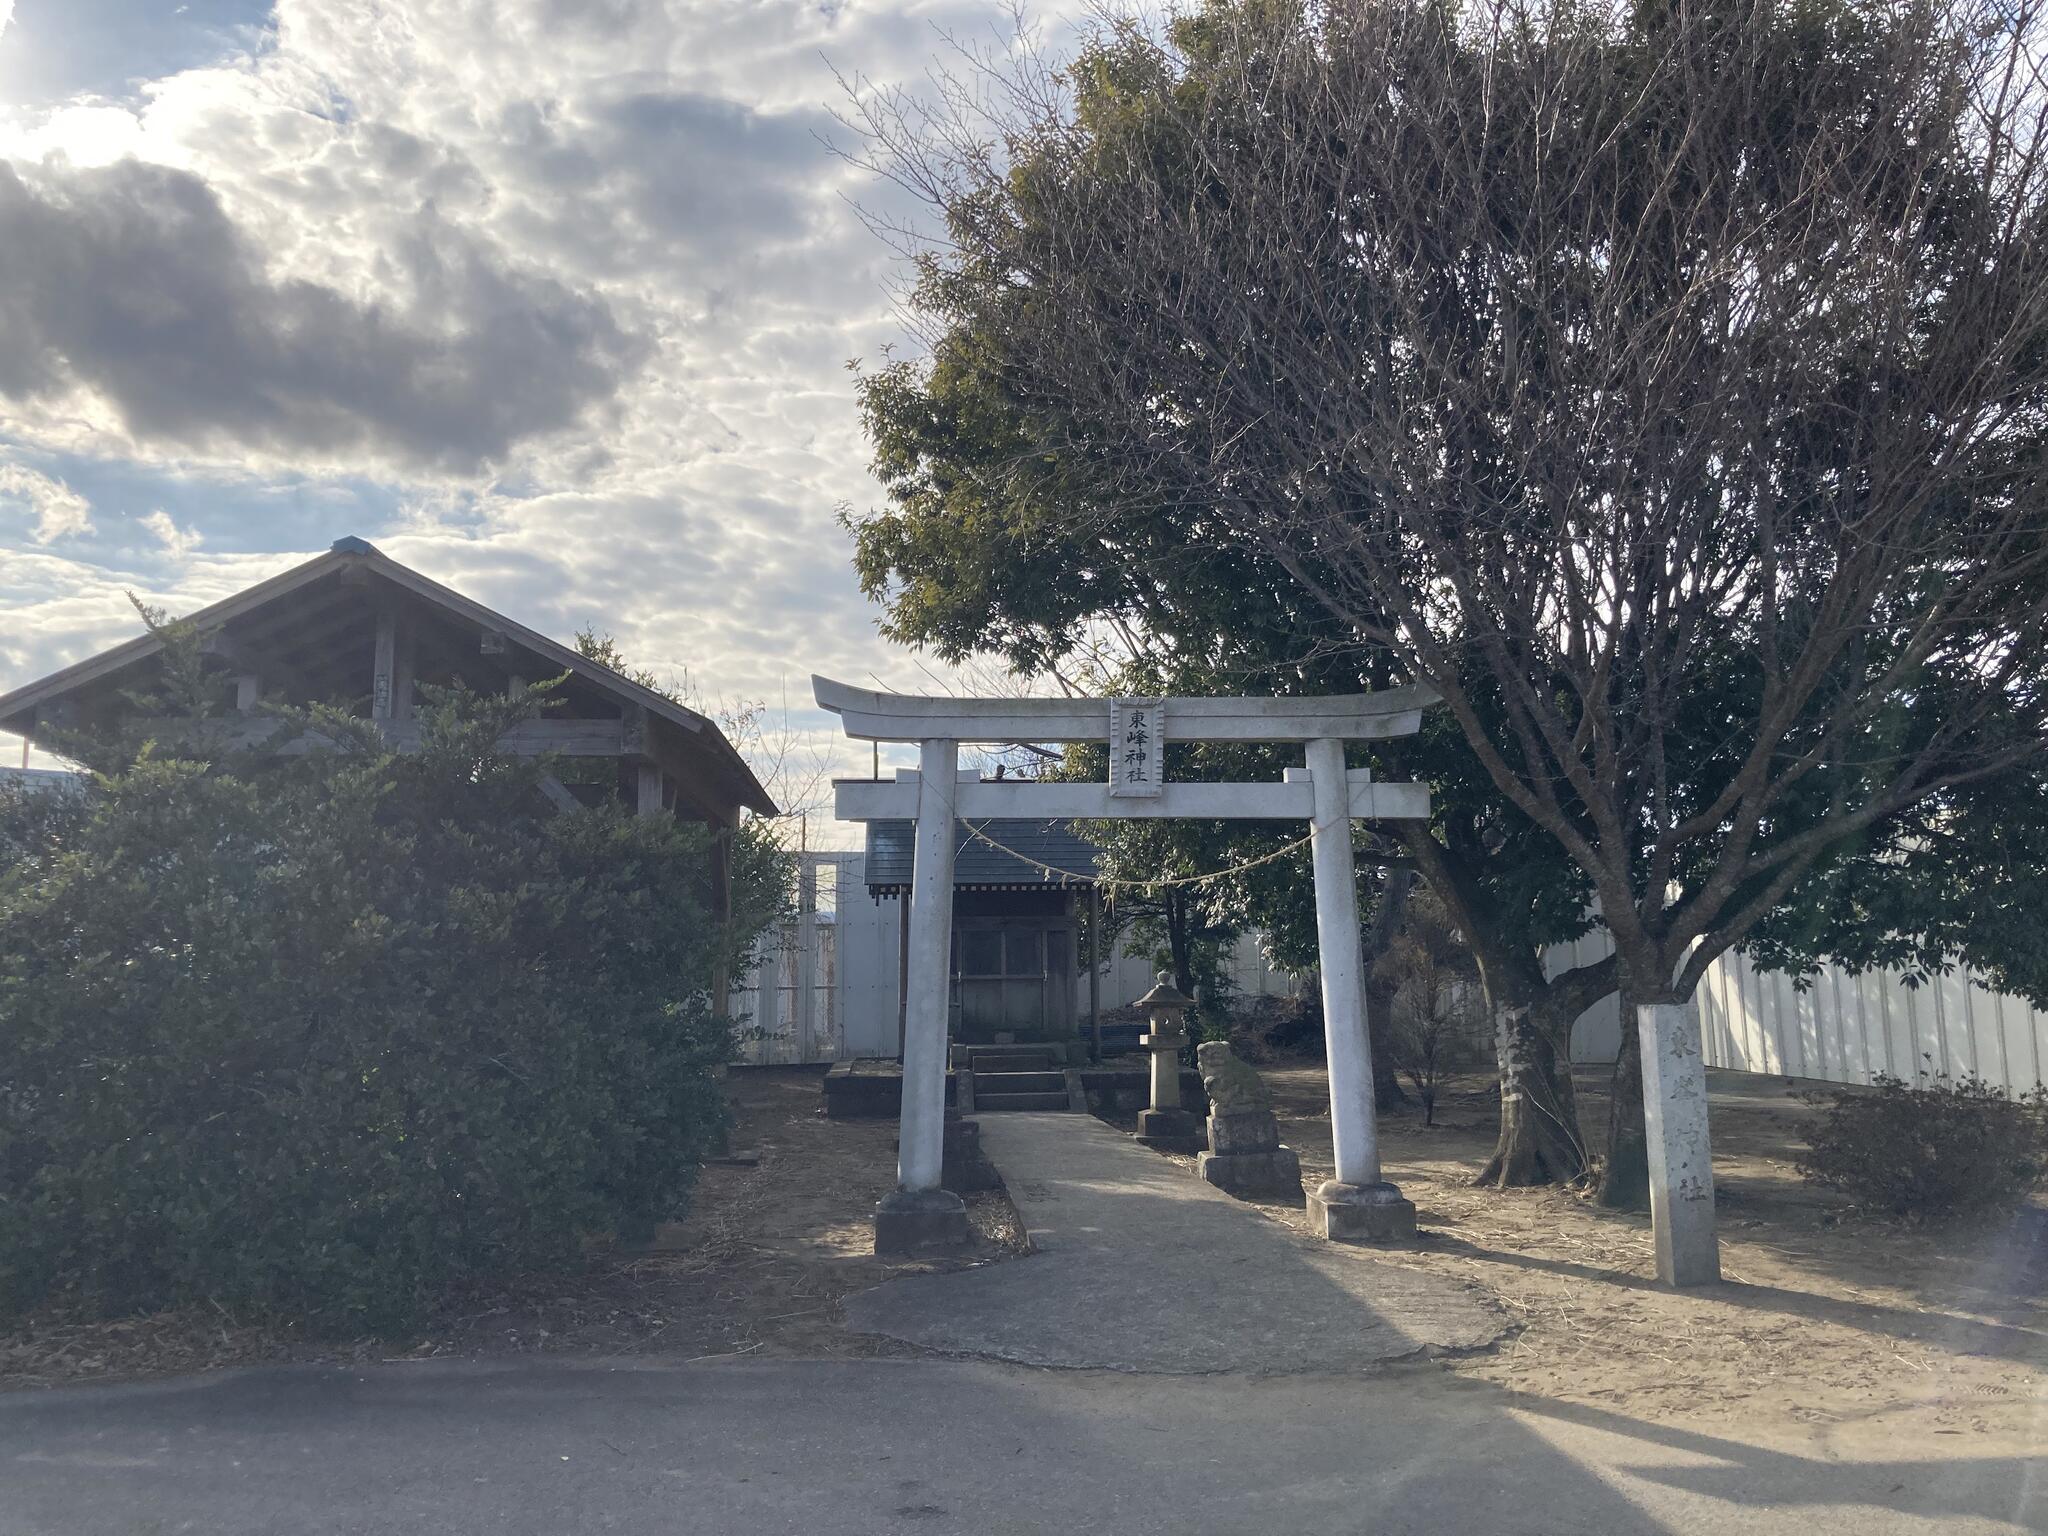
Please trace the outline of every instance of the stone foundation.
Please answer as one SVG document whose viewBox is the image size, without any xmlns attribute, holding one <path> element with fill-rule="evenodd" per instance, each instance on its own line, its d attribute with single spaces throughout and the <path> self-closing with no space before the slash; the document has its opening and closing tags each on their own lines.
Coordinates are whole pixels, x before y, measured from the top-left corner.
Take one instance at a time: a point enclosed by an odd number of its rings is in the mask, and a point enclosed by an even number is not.
<svg viewBox="0 0 2048 1536">
<path fill-rule="evenodd" d="M 972 1234 L 963 1202 L 957 1194 L 935 1189 L 909 1191 L 900 1189 L 884 1196 L 875 1209 L 875 1254 L 883 1258 L 907 1259 L 955 1253 L 971 1244 Z"/>
<path fill-rule="evenodd" d="M 901 1108 L 902 1080 L 900 1063 L 892 1059 L 863 1058 L 834 1065 L 822 1078 L 821 1089 L 827 1116 L 833 1119 L 898 1118 Z M 956 1093 L 955 1075 L 948 1072 L 945 1086 L 946 1104 L 953 1105 Z"/>
<path fill-rule="evenodd" d="M 1327 1181 L 1307 1196 L 1307 1206 L 1314 1232 L 1331 1241 L 1358 1243 L 1385 1243 L 1409 1241 L 1416 1237 L 1416 1210 L 1393 1184 L 1356 1185 Z"/>
<path fill-rule="evenodd" d="M 1197 1159 L 1201 1178 L 1234 1195 L 1301 1199 L 1303 1189 L 1297 1153 L 1283 1146 L 1266 1153 L 1223 1155 L 1205 1152 Z"/>
<path fill-rule="evenodd" d="M 1199 1152 L 1204 1144 L 1200 1123 L 1192 1112 L 1176 1109 L 1144 1109 L 1138 1115 L 1137 1141 L 1156 1150 L 1189 1153 Z"/>
<path fill-rule="evenodd" d="M 1297 1153 L 1280 1144 L 1277 1123 L 1270 1110 L 1247 1110 L 1224 1114 L 1210 1114 L 1207 1124 L 1209 1150 L 1198 1159 L 1198 1169 L 1203 1179 L 1235 1195 L 1301 1198 L 1302 1186 Z"/>
</svg>

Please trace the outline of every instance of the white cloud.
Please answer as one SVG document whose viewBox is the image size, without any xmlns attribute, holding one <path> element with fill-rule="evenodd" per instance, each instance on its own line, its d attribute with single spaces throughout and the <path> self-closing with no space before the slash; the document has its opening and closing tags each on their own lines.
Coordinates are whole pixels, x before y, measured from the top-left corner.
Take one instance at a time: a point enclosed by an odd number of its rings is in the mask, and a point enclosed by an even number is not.
<svg viewBox="0 0 2048 1536">
<path fill-rule="evenodd" d="M 30 536 L 38 545 L 47 545 L 60 538 L 92 531 L 91 505 L 62 480 L 49 477 L 24 465 L 0 459 L 0 503 L 13 502 L 24 504 L 37 520 Z"/>
<path fill-rule="evenodd" d="M 80 101 L 64 105 L 29 122 L 0 122 L 0 156 L 26 162 L 56 157 L 73 166 L 87 167 L 104 166 L 141 152 L 145 144 L 140 118 L 125 107 L 98 101 Z"/>
<path fill-rule="evenodd" d="M 15 0 L 0 0 L 0 34 L 4 34 L 12 17 Z"/>
<path fill-rule="evenodd" d="M 882 82 L 919 80 L 948 33 L 989 36 L 1006 26 L 1002 0 L 761 0 L 739 7 L 652 0 L 278 0 L 274 35 L 248 53 L 147 83 L 133 100 L 0 114 L 0 177 L 0 432 L 22 444 L 233 484 L 306 475 L 318 484 L 367 480 L 395 491 L 404 513 L 365 525 L 345 504 L 307 521 L 295 556 L 183 498 L 153 531 L 161 548 L 96 558 L 152 561 L 150 588 L 174 610 L 211 600 L 236 557 L 281 564 L 353 532 L 486 602 L 558 635 L 594 620 L 657 672 L 685 671 L 716 695 L 807 701 L 810 671 L 928 686 L 916 664 L 882 644 L 852 577 L 835 507 L 877 502 L 844 362 L 898 335 L 887 292 L 895 258 L 863 228 L 848 199 L 881 196 L 827 147 L 836 66 Z M 90 564 L 41 568 L 51 595 L 27 615 L 32 637 L 0 658 L 2 688 L 133 628 L 115 581 Z"/>
<path fill-rule="evenodd" d="M 196 528 L 181 529 L 170 515 L 162 509 L 156 509 L 140 519 L 140 525 L 156 538 L 166 553 L 176 560 L 183 562 L 204 542 L 203 536 Z"/>
<path fill-rule="evenodd" d="M 214 190 L 195 174 L 129 161 L 91 171 L 50 164 L 26 177 L 0 164 L 0 246 L 9 252 L 6 283 L 0 287 L 0 396 L 86 402 L 107 412 L 134 440 L 186 449 L 231 447 L 306 463 L 366 454 L 408 467 L 469 469 L 502 458 L 522 439 L 577 422 L 586 406 L 611 397 L 645 354 L 644 345 L 622 333 L 606 306 L 550 276 L 514 268 L 482 240 L 424 214 L 386 260 L 385 292 L 366 301 L 312 280 L 275 278 L 248 236 L 229 221 Z"/>
</svg>

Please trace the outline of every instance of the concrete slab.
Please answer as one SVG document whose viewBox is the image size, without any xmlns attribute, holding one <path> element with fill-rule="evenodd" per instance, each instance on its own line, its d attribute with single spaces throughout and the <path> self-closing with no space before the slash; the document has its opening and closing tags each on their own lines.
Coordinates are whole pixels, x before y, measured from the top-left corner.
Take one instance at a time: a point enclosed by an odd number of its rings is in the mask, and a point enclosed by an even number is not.
<svg viewBox="0 0 2048 1536">
<path fill-rule="evenodd" d="M 1508 1320 L 1483 1291 L 1297 1234 L 1195 1178 L 1096 1119 L 1056 1114 L 1007 1114 L 982 1119 L 982 1144 L 1002 1174 L 1037 1252 L 1026 1258 L 971 1271 L 900 1278 L 847 1300 L 848 1326 L 937 1351 L 1042 1366 L 1139 1372 L 1289 1374 L 1357 1371 L 1397 1359 L 1487 1347 L 1504 1334 Z"/>
</svg>

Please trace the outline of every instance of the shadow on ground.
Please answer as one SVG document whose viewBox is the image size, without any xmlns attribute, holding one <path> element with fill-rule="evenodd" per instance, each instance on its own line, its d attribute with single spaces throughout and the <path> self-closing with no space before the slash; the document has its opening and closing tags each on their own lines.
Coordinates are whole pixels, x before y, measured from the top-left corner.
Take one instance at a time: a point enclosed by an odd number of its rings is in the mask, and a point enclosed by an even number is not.
<svg viewBox="0 0 2048 1536">
<path fill-rule="evenodd" d="M 205 1529 L 208 1533 L 418 1531 L 552 1535 L 584 1529 L 694 1533 L 827 1530 L 839 1536 L 916 1531 L 1212 1536 L 1509 1532 L 1530 1536 L 1783 1532 L 1879 1536 L 1938 1527 L 1948 1536 L 2039 1529 L 2046 1516 L 2038 1467 L 2019 1449 L 1880 1443 L 1819 1438 L 1771 1445 L 1655 1425 L 1587 1406 L 1536 1403 L 1422 1372 L 1368 1380 L 1121 1376 L 934 1361 L 771 1361 L 606 1367 L 530 1361 L 257 1371 L 186 1385 L 77 1389 L 0 1401 L 0 1458 L 8 1491 L 0 1531 Z"/>
</svg>

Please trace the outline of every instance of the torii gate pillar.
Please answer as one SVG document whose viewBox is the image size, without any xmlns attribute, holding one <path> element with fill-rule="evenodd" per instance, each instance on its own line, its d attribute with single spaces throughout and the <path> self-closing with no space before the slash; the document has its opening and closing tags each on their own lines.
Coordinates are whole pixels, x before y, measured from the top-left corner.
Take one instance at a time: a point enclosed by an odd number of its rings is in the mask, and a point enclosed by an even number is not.
<svg viewBox="0 0 2048 1536">
<path fill-rule="evenodd" d="M 966 1244 L 972 1236 L 961 1197 L 941 1187 L 948 1044 L 948 974 L 955 864 L 953 790 L 957 775 L 958 743 L 945 738 L 921 741 L 912 883 L 906 916 L 908 975 L 919 983 L 908 990 L 905 1007 L 897 1188 L 883 1197 L 876 1208 L 875 1251 L 883 1257 L 903 1257 Z"/>
<path fill-rule="evenodd" d="M 1312 853 L 1336 1177 L 1310 1192 L 1306 1203 L 1314 1230 L 1327 1239 L 1381 1241 L 1414 1237 L 1416 1208 L 1383 1178 L 1379 1158 L 1351 827 L 1352 809 L 1342 740 L 1324 738 L 1306 744 L 1307 769 L 1313 786 Z"/>
</svg>

